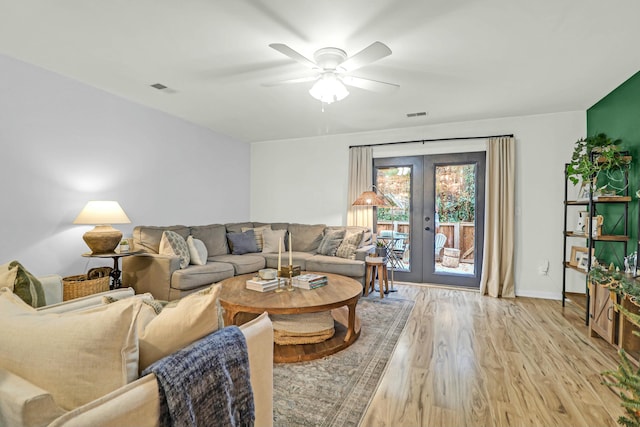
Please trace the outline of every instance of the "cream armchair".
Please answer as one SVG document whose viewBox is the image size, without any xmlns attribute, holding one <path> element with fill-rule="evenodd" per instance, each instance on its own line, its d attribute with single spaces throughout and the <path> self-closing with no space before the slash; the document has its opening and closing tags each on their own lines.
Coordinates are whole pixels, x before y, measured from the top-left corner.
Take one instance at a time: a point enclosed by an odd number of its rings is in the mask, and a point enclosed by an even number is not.
<svg viewBox="0 0 640 427">
<path fill-rule="evenodd" d="M 65 411 L 58 407 L 48 392 L 7 370 L 0 368 L 0 425 L 8 427 L 62 427 L 80 426 L 109 427 L 132 425 L 142 427 L 159 425 L 159 393 L 156 379 L 153 374 L 138 379 L 91 402 L 69 411 Z M 273 426 L 273 327 L 266 313 L 256 319 L 240 327 L 247 341 L 248 353 L 256 415 L 255 426 Z M 102 303 L 102 296 L 118 294 L 133 295 L 132 288 L 114 290 L 62 303 L 62 281 L 60 276 L 39 277 L 45 288 L 46 301 L 53 303 L 38 310 L 42 312 L 59 313 L 81 309 Z"/>
</svg>

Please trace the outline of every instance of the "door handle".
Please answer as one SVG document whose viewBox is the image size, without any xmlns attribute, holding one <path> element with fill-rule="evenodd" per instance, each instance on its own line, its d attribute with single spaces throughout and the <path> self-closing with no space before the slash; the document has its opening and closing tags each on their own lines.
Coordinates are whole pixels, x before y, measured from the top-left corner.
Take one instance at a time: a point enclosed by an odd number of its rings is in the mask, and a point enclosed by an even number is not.
<svg viewBox="0 0 640 427">
<path fill-rule="evenodd" d="M 425 226 L 425 230 L 427 231 L 431 230 L 431 228 L 427 226 L 426 228 Z"/>
</svg>

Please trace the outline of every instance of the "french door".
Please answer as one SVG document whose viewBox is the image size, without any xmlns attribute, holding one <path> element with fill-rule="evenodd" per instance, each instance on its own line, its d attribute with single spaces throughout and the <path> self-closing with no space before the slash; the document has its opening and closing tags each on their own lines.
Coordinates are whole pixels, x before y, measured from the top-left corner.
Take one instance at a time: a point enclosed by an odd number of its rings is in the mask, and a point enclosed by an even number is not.
<svg viewBox="0 0 640 427">
<path fill-rule="evenodd" d="M 375 228 L 379 239 L 385 242 L 389 253 L 389 265 L 393 267 L 396 280 L 478 288 L 480 282 L 484 231 L 485 152 L 463 153 L 374 159 L 374 182 L 379 191 L 385 195 L 390 204 L 390 208 L 377 208 Z"/>
</svg>

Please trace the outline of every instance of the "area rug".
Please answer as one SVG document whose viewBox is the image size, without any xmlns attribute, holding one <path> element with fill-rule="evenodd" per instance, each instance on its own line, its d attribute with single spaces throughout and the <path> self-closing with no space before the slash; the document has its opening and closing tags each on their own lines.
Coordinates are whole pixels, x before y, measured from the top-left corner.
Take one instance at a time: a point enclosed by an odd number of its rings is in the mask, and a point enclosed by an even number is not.
<svg viewBox="0 0 640 427">
<path fill-rule="evenodd" d="M 278 427 L 309 426 L 357 426 L 373 395 L 414 305 L 413 301 L 396 298 L 395 295 L 381 300 L 374 294 L 360 300 L 357 307 L 357 313 L 362 323 L 361 334 L 357 341 L 349 347 L 335 354 L 322 359 L 306 362 L 274 365 L 274 425 Z"/>
</svg>

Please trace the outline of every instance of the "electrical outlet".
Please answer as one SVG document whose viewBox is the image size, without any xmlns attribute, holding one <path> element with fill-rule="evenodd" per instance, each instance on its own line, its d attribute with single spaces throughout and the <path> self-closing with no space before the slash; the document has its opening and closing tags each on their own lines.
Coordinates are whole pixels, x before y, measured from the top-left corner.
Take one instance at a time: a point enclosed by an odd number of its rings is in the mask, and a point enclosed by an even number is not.
<svg viewBox="0 0 640 427">
<path fill-rule="evenodd" d="M 542 260 L 540 264 L 539 263 L 538 271 L 539 275 L 543 275 L 544 276 L 548 275 L 549 267 L 549 261 L 547 260 Z"/>
</svg>

